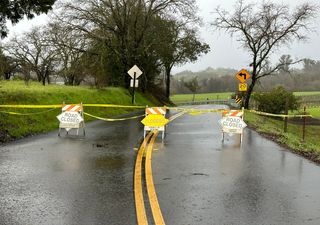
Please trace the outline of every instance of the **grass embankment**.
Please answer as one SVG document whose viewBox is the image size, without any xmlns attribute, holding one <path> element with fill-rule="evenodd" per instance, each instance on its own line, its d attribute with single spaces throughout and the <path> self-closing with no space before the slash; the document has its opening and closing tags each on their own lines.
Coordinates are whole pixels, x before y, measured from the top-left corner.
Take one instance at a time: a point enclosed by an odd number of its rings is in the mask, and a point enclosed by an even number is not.
<svg viewBox="0 0 320 225">
<path fill-rule="evenodd" d="M 30 82 L 27 87 L 22 81 L 0 81 L 0 105 L 28 104 L 41 105 L 61 104 L 64 102 L 67 104 L 76 104 L 82 102 L 85 104 L 93 104 L 97 103 L 106 104 L 131 105 L 131 96 L 127 89 L 113 87 L 102 89 L 97 89 L 85 87 L 71 87 L 56 85 L 43 86 L 36 82 Z M 24 116 L 12 115 L 4 113 L 0 113 L 0 142 L 5 142 L 38 133 L 50 131 L 58 128 L 58 119 L 55 117 L 61 113 L 61 107 L 45 113 L 29 116 Z M 105 117 L 109 117 L 127 113 L 133 110 L 120 108 L 99 108 L 87 107 L 83 111 L 98 116 Z M 154 105 L 158 102 L 150 95 L 142 95 L 139 91 L 136 95 L 136 105 Z M 41 112 L 48 111 L 48 109 L 8 109 L 0 108 L 0 111 L 27 113 Z M 93 120 L 92 118 L 85 116 L 85 121 Z"/>
<path fill-rule="evenodd" d="M 302 142 L 302 126 L 288 123 L 288 132 L 286 133 L 283 132 L 284 126 L 284 121 L 268 117 L 257 115 L 253 113 L 247 112 L 245 114 L 245 120 L 249 125 L 260 133 L 264 134 L 271 138 L 275 141 L 288 147 L 293 151 L 310 159 L 316 162 L 320 163 L 320 143 L 319 138 L 320 130 L 320 126 L 306 126 L 306 137 L 305 142 Z"/>
<path fill-rule="evenodd" d="M 233 93 L 231 92 L 227 92 L 223 93 L 210 93 L 196 94 L 195 97 L 195 101 L 215 100 L 219 100 L 229 99 Z M 193 98 L 193 94 L 177 94 L 179 95 L 174 95 L 170 97 L 170 100 L 175 103 L 188 102 L 192 102 Z"/>
</svg>

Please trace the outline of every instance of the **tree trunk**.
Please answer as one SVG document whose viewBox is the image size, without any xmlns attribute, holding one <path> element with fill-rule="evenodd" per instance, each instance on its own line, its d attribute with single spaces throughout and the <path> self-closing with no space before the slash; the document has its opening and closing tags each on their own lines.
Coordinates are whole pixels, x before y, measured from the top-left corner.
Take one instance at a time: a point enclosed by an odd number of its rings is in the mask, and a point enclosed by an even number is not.
<svg viewBox="0 0 320 225">
<path fill-rule="evenodd" d="M 170 97 L 170 93 L 171 77 L 171 67 L 166 67 L 166 97 L 169 101 Z"/>
<path fill-rule="evenodd" d="M 255 85 L 256 80 L 255 80 L 253 77 L 252 82 L 249 87 L 247 93 L 245 97 L 244 107 L 245 109 L 249 109 L 249 104 L 251 95 L 253 91 L 253 89 Z"/>
<path fill-rule="evenodd" d="M 47 74 L 46 77 L 47 79 L 47 83 L 50 84 L 51 83 L 49 74 Z"/>
<path fill-rule="evenodd" d="M 4 79 L 6 80 L 10 80 L 11 76 L 11 72 L 4 72 Z"/>
</svg>

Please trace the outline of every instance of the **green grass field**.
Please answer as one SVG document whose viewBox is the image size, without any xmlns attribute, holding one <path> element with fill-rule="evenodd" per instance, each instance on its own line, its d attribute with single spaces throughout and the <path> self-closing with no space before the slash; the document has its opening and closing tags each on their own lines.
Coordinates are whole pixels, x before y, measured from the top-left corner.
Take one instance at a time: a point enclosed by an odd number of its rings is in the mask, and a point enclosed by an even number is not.
<svg viewBox="0 0 320 225">
<path fill-rule="evenodd" d="M 299 96 L 307 96 L 320 95 L 320 92 L 315 92 L 317 91 L 313 92 L 294 92 L 294 95 Z"/>
<path fill-rule="evenodd" d="M 196 94 L 195 99 L 195 101 L 201 101 L 209 99 L 209 100 L 224 99 L 229 99 L 232 94 L 235 94 L 231 92 L 227 92 L 225 93 L 206 93 Z M 171 99 L 171 101 L 175 103 L 186 102 L 191 102 L 193 98 L 193 94 L 180 94 L 176 95 L 172 95 L 170 99 Z M 319 95 L 320 98 L 320 92 L 295 92 L 293 93 L 297 96 L 303 97 L 308 96 L 314 96 Z"/>
<path fill-rule="evenodd" d="M 209 100 L 216 100 L 221 99 L 219 100 L 225 99 L 229 99 L 233 93 L 232 92 L 229 92 L 225 93 L 212 93 L 196 94 L 195 97 L 195 101 L 200 101 Z M 170 97 L 171 101 L 175 103 L 186 102 L 191 102 L 193 99 L 193 94 L 177 94 L 179 95 L 174 95 Z"/>
<path fill-rule="evenodd" d="M 43 86 L 36 82 L 32 82 L 27 86 L 22 81 L 0 81 L 0 105 L 29 104 L 39 105 L 56 104 L 61 104 L 64 102 L 67 104 L 75 104 L 83 102 L 85 104 L 93 104 L 95 103 L 108 104 L 131 105 L 131 96 L 127 89 L 120 88 L 112 88 L 98 89 L 83 87 L 71 87 L 59 85 L 55 85 Z M 62 112 L 60 108 L 59 108 L 46 113 L 29 116 L 24 116 L 12 115 L 4 113 L 0 113 L 0 142 L 3 142 L 37 133 L 53 130 L 58 128 L 58 121 L 55 117 Z M 84 109 L 84 111 L 91 114 L 103 117 L 109 117 L 127 113 L 131 110 L 120 108 L 96 108 L 88 107 Z M 136 105 L 158 105 L 158 102 L 150 96 L 145 96 L 138 92 L 136 95 Z M 48 109 L 18 109 L 0 108 L 0 111 L 6 111 L 24 113 L 30 113 L 48 111 Z M 86 122 L 94 119 L 85 117 Z"/>
<path fill-rule="evenodd" d="M 307 108 L 307 112 L 311 114 L 309 115 L 311 115 L 316 118 L 319 118 L 320 120 L 320 107 L 316 107 L 312 108 Z"/>
<path fill-rule="evenodd" d="M 233 93 L 231 92 L 227 92 L 225 93 L 212 93 L 196 94 L 195 99 L 195 101 L 204 101 L 208 99 L 210 100 L 223 99 L 229 99 L 230 97 Z M 192 94 L 177 94 L 179 95 L 175 95 L 171 96 L 171 101 L 175 103 L 190 102 L 192 102 L 193 96 Z M 297 96 L 301 97 L 305 97 L 312 96 L 313 98 L 318 95 L 320 99 L 320 92 L 295 92 L 294 94 Z M 320 106 L 318 107 L 311 107 L 307 108 L 307 112 L 311 115 L 317 118 L 320 118 Z M 295 112 L 293 113 L 297 113 L 299 112 Z"/>
</svg>

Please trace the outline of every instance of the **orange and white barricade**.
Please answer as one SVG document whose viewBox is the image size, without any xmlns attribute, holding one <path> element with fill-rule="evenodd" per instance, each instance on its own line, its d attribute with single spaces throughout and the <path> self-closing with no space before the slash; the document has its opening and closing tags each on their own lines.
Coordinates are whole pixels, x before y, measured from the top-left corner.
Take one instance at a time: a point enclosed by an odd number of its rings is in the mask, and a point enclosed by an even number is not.
<svg viewBox="0 0 320 225">
<path fill-rule="evenodd" d="M 222 141 L 224 141 L 224 139 L 225 133 L 234 134 L 240 134 L 240 141 L 242 144 L 243 138 L 243 128 L 247 126 L 246 125 L 243 120 L 244 114 L 244 109 L 240 110 L 224 110 L 222 113 L 222 118 L 220 121 L 222 128 Z"/>
<path fill-rule="evenodd" d="M 63 103 L 62 108 L 62 113 L 58 116 L 57 117 L 60 122 L 59 127 L 59 132 L 58 136 L 60 136 L 61 130 L 63 128 L 67 131 L 67 135 L 71 129 L 77 129 L 77 135 L 79 135 L 79 131 L 81 127 L 83 130 L 83 135 L 85 135 L 85 131 L 84 112 L 82 103 L 80 104 L 67 104 Z"/>
<path fill-rule="evenodd" d="M 145 114 L 146 118 L 150 115 L 157 115 L 161 117 L 161 115 L 163 120 L 164 120 L 166 115 L 166 111 L 167 111 L 165 107 L 147 107 L 145 111 Z M 144 137 L 146 137 L 147 130 L 148 131 L 156 130 L 158 131 L 162 131 L 162 139 L 164 139 L 165 131 L 165 125 L 163 126 L 146 126 L 145 124 L 144 129 Z"/>
</svg>

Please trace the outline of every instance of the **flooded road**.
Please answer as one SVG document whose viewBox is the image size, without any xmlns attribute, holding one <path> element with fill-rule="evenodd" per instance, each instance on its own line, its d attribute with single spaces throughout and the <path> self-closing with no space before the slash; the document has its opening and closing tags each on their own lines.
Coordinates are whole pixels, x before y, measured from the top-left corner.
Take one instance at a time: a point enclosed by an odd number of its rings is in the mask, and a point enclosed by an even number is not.
<svg viewBox="0 0 320 225">
<path fill-rule="evenodd" d="M 194 116 L 186 115 L 176 120 L 169 126 L 166 139 L 163 144 L 163 149 L 154 153 L 153 158 L 153 172 L 160 205 L 167 224 L 185 225 L 189 224 L 214 225 L 300 225 L 304 224 L 313 225 L 320 225 L 320 167 L 280 147 L 276 144 L 262 137 L 253 131 L 246 129 L 242 146 L 239 145 L 239 136 L 229 137 L 222 143 L 218 120 L 222 117 L 218 114 L 204 114 L 206 115 Z"/>
<path fill-rule="evenodd" d="M 155 188 L 163 216 L 167 225 L 257 225 L 302 225 L 320 225 L 320 167 L 288 151 L 246 128 L 243 145 L 239 144 L 239 136 L 229 137 L 222 144 L 220 129 L 218 122 L 221 117 L 218 113 L 210 113 L 196 116 L 186 115 L 178 118 L 168 125 L 166 138 L 162 143 L 160 134 L 156 141 L 152 158 L 152 169 Z M 143 130 L 139 120 L 112 123 L 94 122 L 87 126 L 85 139 L 71 136 L 58 138 L 55 132 L 26 139 L 0 147 L 0 225 L 6 225 L 124 225 L 137 224 L 134 197 L 133 180 L 136 152 L 133 148 L 138 148 L 142 140 Z M 149 224 L 153 224 L 147 199 L 145 199 Z M 201 106 L 205 108 L 211 108 L 216 106 Z"/>
<path fill-rule="evenodd" d="M 136 224 L 132 182 L 134 165 L 136 154 L 133 148 L 138 145 L 142 138 L 142 127 L 137 120 L 113 123 L 94 122 L 87 126 L 87 135 L 85 139 L 76 137 L 57 137 L 57 132 L 26 139 L 0 148 L 0 225 L 38 225 L 42 224 L 55 225 L 126 224 Z"/>
</svg>

